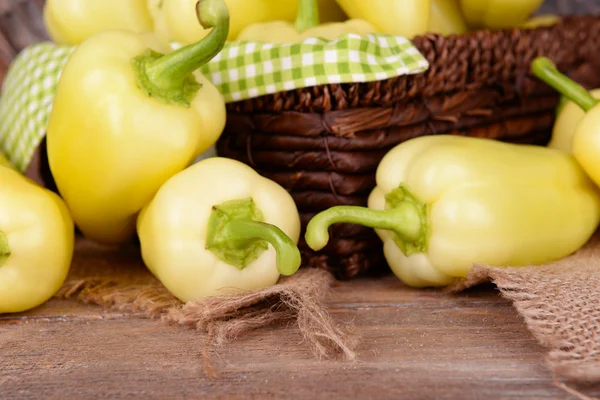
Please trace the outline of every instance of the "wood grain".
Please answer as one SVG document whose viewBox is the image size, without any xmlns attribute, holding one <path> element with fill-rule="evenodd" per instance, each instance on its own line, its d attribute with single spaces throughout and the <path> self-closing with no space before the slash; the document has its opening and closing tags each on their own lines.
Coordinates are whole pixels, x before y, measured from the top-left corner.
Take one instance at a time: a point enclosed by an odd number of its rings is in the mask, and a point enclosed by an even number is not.
<svg viewBox="0 0 600 400">
<path fill-rule="evenodd" d="M 358 361 L 348 362 L 337 361 L 325 362 L 314 360 L 292 327 L 275 327 L 258 331 L 219 349 L 217 362 L 219 377 L 211 380 L 203 374 L 200 341 L 195 331 L 145 319 L 139 315 L 108 311 L 67 301 L 53 301 L 26 314 L 0 317 L 0 397 L 57 399 L 74 398 L 125 398 L 129 397 L 182 399 L 187 398 L 284 398 L 307 399 L 336 398 L 377 399 L 468 399 L 521 397 L 526 398 L 570 398 L 555 386 L 543 362 L 544 351 L 533 339 L 511 305 L 500 297 L 493 286 L 481 287 L 457 296 L 405 288 L 393 277 L 386 278 L 338 283 L 329 302 L 331 314 L 340 322 L 353 322 L 354 328 L 361 336 Z"/>
</svg>

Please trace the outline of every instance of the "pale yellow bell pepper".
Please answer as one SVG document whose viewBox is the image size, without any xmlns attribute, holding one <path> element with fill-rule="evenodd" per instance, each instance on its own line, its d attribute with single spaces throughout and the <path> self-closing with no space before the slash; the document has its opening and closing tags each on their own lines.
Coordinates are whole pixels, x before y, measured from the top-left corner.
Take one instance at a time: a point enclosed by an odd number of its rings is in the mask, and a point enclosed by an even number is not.
<svg viewBox="0 0 600 400">
<path fill-rule="evenodd" d="M 537 57 L 533 62 L 531 68 L 533 75 L 553 88 L 567 99 L 574 102 L 584 112 L 583 116 L 574 112 L 567 115 L 573 125 L 569 130 L 555 132 L 559 134 L 563 133 L 562 139 L 567 143 L 560 146 L 571 145 L 570 151 L 586 173 L 600 187 L 600 100 L 586 89 L 559 71 L 554 63 L 546 57 Z M 558 128 L 562 129 L 565 125 L 561 124 Z"/>
<path fill-rule="evenodd" d="M 573 137 L 579 123 L 584 117 L 586 113 L 579 105 L 565 97 L 561 97 L 561 103 L 557 110 L 557 114 L 553 128 L 551 140 L 548 144 L 549 147 L 561 150 L 572 154 L 573 142 Z M 595 98 L 600 100 L 600 89 L 595 89 L 590 91 L 590 94 Z"/>
<path fill-rule="evenodd" d="M 552 26 L 562 21 L 560 16 L 549 14 L 543 14 L 545 15 L 540 15 L 532 17 L 520 25 L 521 28 L 531 29 L 535 29 L 535 28 Z"/>
<path fill-rule="evenodd" d="M 64 282 L 70 269 L 74 247 L 74 224 L 64 203 L 56 194 L 44 188 L 10 168 L 0 167 L 0 247 L 0 314 L 22 312 L 38 307 L 47 301 L 57 292 Z"/>
<path fill-rule="evenodd" d="M 428 32 L 430 27 L 431 9 L 431 0 L 359 0 L 337 0 L 338 3 L 349 17 L 355 19 L 361 19 L 366 21 L 373 25 L 379 32 L 387 34 L 403 36 L 409 39 Z"/>
<path fill-rule="evenodd" d="M 165 41 L 186 45 L 197 41 L 208 35 L 208 30 L 198 25 L 194 12 L 197 0 L 147 0 L 149 9 L 154 22 L 154 30 L 158 37 Z M 231 18 L 229 33 L 227 39 L 232 40 L 236 39 L 239 33 L 248 25 L 275 20 L 285 20 L 290 21 L 294 20 L 297 10 L 297 0 L 224 0 L 230 12 Z"/>
<path fill-rule="evenodd" d="M 46 0 L 44 7 L 44 22 L 50 37 L 56 43 L 73 45 L 78 44 L 98 33 L 108 30 L 125 30 L 137 33 L 151 32 L 153 28 L 151 17 L 146 4 L 146 0 Z"/>
<path fill-rule="evenodd" d="M 317 0 L 299 0 L 298 5 L 298 14 L 295 23 L 284 21 L 272 21 L 250 25 L 241 31 L 237 38 L 240 41 L 245 41 L 275 43 L 292 43 L 299 42 L 308 38 L 320 38 L 328 40 L 335 40 L 344 34 L 353 33 L 359 35 L 363 35 L 377 32 L 377 29 L 371 24 L 366 21 L 358 19 L 352 19 L 342 22 L 320 23 L 320 17 Z"/>
<path fill-rule="evenodd" d="M 460 4 L 462 12 L 469 26 L 474 29 L 501 29 L 517 27 L 525 22 L 542 4 L 545 0 L 460 0 Z"/>
<path fill-rule="evenodd" d="M 481 264 L 499 267 L 540 265 L 566 257 L 581 248 L 597 229 L 600 222 L 600 192 L 574 158 L 567 153 L 541 146 L 511 144 L 493 140 L 451 135 L 433 135 L 412 139 L 397 146 L 385 155 L 377 169 L 376 178 L 377 185 L 369 197 L 368 208 L 344 206 L 334 207 L 315 216 L 308 224 L 305 240 L 313 250 L 321 250 L 329 241 L 328 228 L 333 223 L 356 223 L 374 228 L 383 242 L 385 256 L 392 271 L 405 284 L 415 287 L 432 287 L 448 285 L 456 279 L 465 278 L 474 265 Z"/>
<path fill-rule="evenodd" d="M 0 152 L 0 166 L 5 167 L 12 169 L 16 169 L 14 166 L 3 153 Z"/>
<path fill-rule="evenodd" d="M 260 289 L 276 284 L 281 274 L 292 275 L 297 271 L 301 263 L 300 253 L 296 245 L 300 235 L 300 217 L 292 197 L 285 189 L 274 182 L 261 176 L 249 166 L 231 159 L 215 157 L 202 160 L 169 179 L 139 216 L 137 226 L 143 259 L 147 267 L 165 286 L 172 294 L 184 302 L 207 297 Z"/>
<path fill-rule="evenodd" d="M 431 12 L 428 32 L 433 33 L 438 33 L 443 35 L 460 34 L 467 32 L 468 28 L 462 14 L 457 0 L 431 0 Z"/>
<path fill-rule="evenodd" d="M 107 245 L 120 245 L 134 236 L 136 215 L 148 202 L 165 181 L 191 164 L 195 158 L 214 145 L 222 132 L 226 113 L 224 99 L 208 80 L 199 74 L 198 69 L 221 51 L 227 37 L 229 14 L 223 0 L 200 0 L 198 4 L 198 18 L 205 27 L 213 27 L 210 34 L 200 41 L 174 51 L 151 35 L 120 31 L 103 32 L 90 38 L 75 49 L 62 71 L 47 128 L 47 143 L 49 166 L 59 191 L 69 207 L 76 224 L 86 237 Z"/>
</svg>

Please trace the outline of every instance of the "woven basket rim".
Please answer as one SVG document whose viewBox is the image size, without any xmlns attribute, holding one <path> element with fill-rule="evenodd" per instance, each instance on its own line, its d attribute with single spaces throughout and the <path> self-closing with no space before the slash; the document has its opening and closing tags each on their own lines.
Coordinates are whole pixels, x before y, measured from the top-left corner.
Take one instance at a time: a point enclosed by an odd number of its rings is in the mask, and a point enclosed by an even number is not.
<svg viewBox="0 0 600 400">
<path fill-rule="evenodd" d="M 583 50 L 575 48 L 570 56 L 560 44 L 572 42 L 584 35 L 593 40 L 600 35 L 600 14 L 594 15 L 572 15 L 565 17 L 555 25 L 527 29 L 513 28 L 494 31 L 482 30 L 456 35 L 445 35 L 430 33 L 415 37 L 412 41 L 430 64 L 429 70 L 421 73 L 390 78 L 383 81 L 327 84 L 273 93 L 250 99 L 228 103 L 229 112 L 281 112 L 285 111 L 322 112 L 349 108 L 388 105 L 440 95 L 456 93 L 462 90 L 474 90 L 490 85 L 503 86 L 527 95 L 540 90 L 540 83 L 530 73 L 529 66 L 535 56 L 544 55 L 554 60 L 560 69 L 568 71 L 582 63 L 582 57 L 578 56 Z M 458 74 L 469 75 L 462 79 L 455 79 Z M 473 72 L 474 64 L 479 70 Z M 363 100 L 355 100 L 359 95 Z M 489 62 L 485 63 L 486 56 Z"/>
</svg>

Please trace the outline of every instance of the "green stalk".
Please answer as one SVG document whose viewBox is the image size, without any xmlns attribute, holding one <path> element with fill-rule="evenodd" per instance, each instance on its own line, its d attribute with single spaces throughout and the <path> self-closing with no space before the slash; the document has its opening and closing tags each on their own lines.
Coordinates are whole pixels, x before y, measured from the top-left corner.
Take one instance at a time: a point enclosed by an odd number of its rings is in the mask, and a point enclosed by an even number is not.
<svg viewBox="0 0 600 400">
<path fill-rule="evenodd" d="M 276 226 L 263 222 L 263 214 L 252 198 L 230 200 L 214 207 L 208 222 L 206 241 L 206 248 L 224 262 L 237 268 L 242 269 L 260 257 L 262 253 L 268 249 L 268 244 L 272 245 L 276 252 L 276 261 L 279 272 L 284 275 L 293 275 L 301 265 L 301 257 L 299 249 L 289 237 L 280 229 Z"/>
<path fill-rule="evenodd" d="M 319 25 L 320 21 L 318 6 L 318 0 L 299 0 L 297 17 L 295 22 L 296 30 L 301 33 L 311 28 L 315 27 Z"/>
<path fill-rule="evenodd" d="M 375 210 L 367 208 L 354 206 L 338 206 L 331 208 L 316 215 L 308 224 L 305 239 L 310 248 L 316 251 L 323 249 L 327 244 L 329 240 L 329 235 L 328 230 L 331 225 L 339 223 L 346 223 L 357 224 L 376 229 L 389 230 L 397 234 L 400 239 L 404 241 L 411 242 L 417 241 L 422 235 L 422 220 L 421 213 L 416 204 L 409 202 L 403 202 L 396 207 L 388 210 Z"/>
<path fill-rule="evenodd" d="M 10 257 L 11 253 L 7 237 L 6 236 L 1 230 L 0 233 L 0 266 L 2 266 L 7 260 Z"/>
<path fill-rule="evenodd" d="M 213 58 L 221 51 L 225 44 L 229 33 L 230 19 L 229 11 L 224 0 L 199 0 L 196 5 L 196 14 L 200 24 L 205 29 L 213 28 L 208 35 L 198 42 L 183 47 L 171 53 L 164 55 L 149 50 L 134 59 L 139 87 L 149 95 L 167 103 L 188 106 L 201 87 L 194 78 L 193 73 Z"/>
<path fill-rule="evenodd" d="M 276 262 L 279 272 L 283 275 L 289 276 L 294 274 L 299 268 L 301 264 L 301 256 L 298 248 L 290 238 L 280 229 L 273 225 L 255 221 L 241 220 L 230 220 L 227 224 L 222 227 L 221 234 L 232 244 L 236 244 L 240 249 L 244 248 L 246 244 L 258 239 L 268 242 L 276 251 Z"/>
<path fill-rule="evenodd" d="M 532 64 L 532 73 L 541 80 L 556 90 L 564 96 L 575 103 L 586 112 L 599 103 L 586 89 L 558 71 L 556 65 L 549 59 L 545 57 L 537 57 Z"/>
</svg>

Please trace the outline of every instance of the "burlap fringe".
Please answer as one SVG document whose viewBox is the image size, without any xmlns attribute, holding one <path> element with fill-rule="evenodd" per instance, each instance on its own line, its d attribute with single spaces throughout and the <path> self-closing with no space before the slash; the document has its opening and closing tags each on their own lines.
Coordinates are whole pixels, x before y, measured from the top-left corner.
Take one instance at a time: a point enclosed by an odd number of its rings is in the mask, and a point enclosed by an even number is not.
<svg viewBox="0 0 600 400">
<path fill-rule="evenodd" d="M 55 297 L 65 299 L 73 299 L 88 304 L 99 305 L 108 309 L 137 313 L 150 318 L 159 319 L 164 323 L 194 328 L 201 333 L 205 348 L 203 352 L 205 371 L 210 377 L 215 375 L 210 356 L 211 348 L 224 344 L 256 329 L 276 324 L 295 324 L 312 353 L 319 359 L 331 359 L 341 356 L 347 360 L 356 359 L 355 349 L 359 340 L 351 331 L 350 326 L 342 328 L 333 321 L 326 309 L 325 300 L 334 279 L 330 273 L 316 269 L 303 269 L 292 277 L 282 279 L 277 285 L 258 291 L 204 299 L 183 304 L 173 296 L 156 280 L 141 284 L 136 284 L 103 278 L 76 279 L 66 282 Z"/>
</svg>

